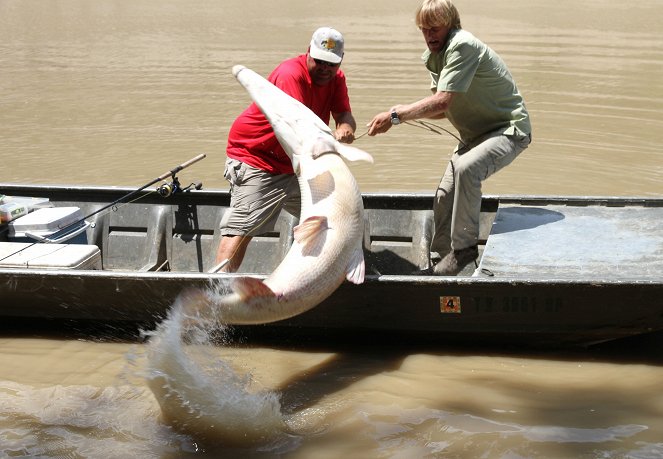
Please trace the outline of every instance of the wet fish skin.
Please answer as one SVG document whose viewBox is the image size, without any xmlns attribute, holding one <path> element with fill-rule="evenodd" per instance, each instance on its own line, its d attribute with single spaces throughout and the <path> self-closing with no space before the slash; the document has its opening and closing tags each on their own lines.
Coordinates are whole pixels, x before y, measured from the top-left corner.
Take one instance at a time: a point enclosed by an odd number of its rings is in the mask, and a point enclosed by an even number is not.
<svg viewBox="0 0 663 459">
<path fill-rule="evenodd" d="M 225 324 L 256 324 L 273 322 L 295 316 L 313 308 L 333 293 L 345 279 L 356 284 L 363 283 L 365 272 L 363 252 L 364 212 L 360 190 L 353 175 L 344 160 L 373 162 L 371 155 L 357 148 L 338 142 L 329 128 L 307 107 L 277 88 L 255 72 L 242 66 L 234 66 L 233 73 L 265 114 L 281 144 L 291 160 L 300 185 L 301 201 L 300 224 L 294 228 L 294 243 L 280 264 L 264 281 L 250 277 L 237 277 L 231 282 L 232 294 L 216 295 L 209 292 L 197 293 L 187 292 L 190 310 L 212 311 L 215 319 Z"/>
</svg>

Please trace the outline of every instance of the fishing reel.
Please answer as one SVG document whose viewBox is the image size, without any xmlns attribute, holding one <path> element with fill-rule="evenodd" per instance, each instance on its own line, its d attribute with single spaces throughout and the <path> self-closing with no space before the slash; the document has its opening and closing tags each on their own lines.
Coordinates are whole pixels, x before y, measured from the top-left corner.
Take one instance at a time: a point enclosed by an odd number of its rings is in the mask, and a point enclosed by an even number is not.
<svg viewBox="0 0 663 459">
<path fill-rule="evenodd" d="M 158 194 L 163 197 L 168 197 L 177 192 L 181 189 L 179 181 L 177 177 L 173 175 L 171 183 L 165 183 L 157 188 Z"/>
<path fill-rule="evenodd" d="M 157 188 L 157 192 L 160 196 L 164 197 L 168 197 L 175 193 L 187 191 L 194 189 L 198 190 L 202 189 L 202 183 L 192 183 L 186 187 L 182 188 L 178 179 L 175 175 L 172 175 L 172 179 L 170 183 L 165 183 Z"/>
</svg>

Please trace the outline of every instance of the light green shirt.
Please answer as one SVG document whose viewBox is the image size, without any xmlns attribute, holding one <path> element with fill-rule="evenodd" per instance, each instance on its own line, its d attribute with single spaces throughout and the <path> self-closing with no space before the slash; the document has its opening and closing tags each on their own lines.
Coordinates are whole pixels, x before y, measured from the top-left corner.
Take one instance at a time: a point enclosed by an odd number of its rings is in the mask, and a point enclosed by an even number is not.
<svg viewBox="0 0 663 459">
<path fill-rule="evenodd" d="M 461 29 L 455 29 L 450 32 L 444 49 L 434 55 L 428 50 L 421 56 L 432 77 L 431 87 L 438 92 L 444 91 L 454 93 L 452 102 L 445 115 L 458 131 L 463 141 L 467 143 L 484 134 L 503 129 L 503 133 L 509 135 L 525 135 L 531 133 L 531 127 L 524 101 L 506 65 L 499 55 L 470 33 Z"/>
</svg>

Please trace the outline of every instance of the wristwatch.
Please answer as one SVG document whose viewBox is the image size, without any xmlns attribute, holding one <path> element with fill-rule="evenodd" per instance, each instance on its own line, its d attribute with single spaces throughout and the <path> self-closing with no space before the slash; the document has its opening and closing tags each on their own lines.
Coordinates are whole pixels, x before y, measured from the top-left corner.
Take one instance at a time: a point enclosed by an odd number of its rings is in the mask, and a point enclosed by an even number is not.
<svg viewBox="0 0 663 459">
<path fill-rule="evenodd" d="M 390 118 L 392 125 L 397 125 L 401 123 L 401 121 L 396 111 L 391 111 Z"/>
</svg>

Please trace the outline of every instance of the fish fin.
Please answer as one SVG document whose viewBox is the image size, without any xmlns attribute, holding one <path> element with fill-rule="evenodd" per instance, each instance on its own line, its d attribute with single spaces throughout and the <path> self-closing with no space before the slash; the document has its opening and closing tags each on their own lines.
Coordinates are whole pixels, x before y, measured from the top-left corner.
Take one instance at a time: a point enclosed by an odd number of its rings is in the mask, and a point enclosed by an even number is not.
<svg viewBox="0 0 663 459">
<path fill-rule="evenodd" d="M 315 159 L 323 155 L 331 152 L 335 152 L 340 144 L 333 136 L 330 131 L 327 135 L 323 132 L 308 143 L 303 149 L 305 151 L 309 151 L 312 158 Z"/>
<path fill-rule="evenodd" d="M 308 146 L 305 150 L 310 150 L 310 156 L 314 159 L 328 153 L 334 152 L 349 161 L 364 161 L 372 164 L 374 161 L 372 156 L 363 150 L 337 141 L 332 135 L 327 136 L 320 136 L 316 138 L 312 144 Z"/>
<path fill-rule="evenodd" d="M 365 263 L 362 248 L 358 247 L 353 253 L 348 266 L 348 270 L 346 274 L 346 279 L 351 282 L 355 284 L 359 284 L 363 283 L 365 275 Z"/>
<path fill-rule="evenodd" d="M 327 229 L 327 217 L 323 216 L 313 216 L 309 217 L 298 225 L 294 227 L 294 239 L 303 246 L 305 247 L 322 231 Z"/>
<path fill-rule="evenodd" d="M 372 156 L 368 153 L 358 148 L 345 144 L 339 142 L 336 148 L 337 153 L 341 156 L 347 160 L 352 161 L 364 161 L 372 164 L 374 161 Z"/>
<path fill-rule="evenodd" d="M 275 296 L 275 293 L 260 279 L 249 277 L 239 277 L 234 280 L 232 284 L 232 290 L 240 296 L 240 298 L 244 301 L 250 298 Z"/>
</svg>

